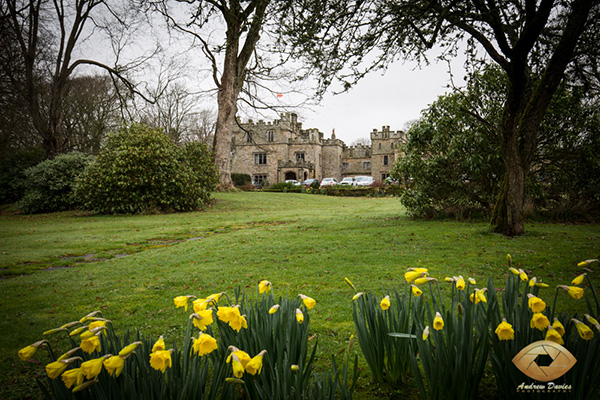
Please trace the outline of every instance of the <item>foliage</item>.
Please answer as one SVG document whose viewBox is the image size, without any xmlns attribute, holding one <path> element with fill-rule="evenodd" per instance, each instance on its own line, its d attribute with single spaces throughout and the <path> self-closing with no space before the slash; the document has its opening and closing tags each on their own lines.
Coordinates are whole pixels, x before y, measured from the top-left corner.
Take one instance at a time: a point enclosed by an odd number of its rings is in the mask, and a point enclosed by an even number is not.
<svg viewBox="0 0 600 400">
<path fill-rule="evenodd" d="M 249 183 L 251 183 L 252 179 L 250 175 L 248 174 L 232 173 L 231 176 L 233 182 L 236 187 L 237 187 L 243 186 Z"/>
<path fill-rule="evenodd" d="M 0 163 L 0 204 L 5 204 L 14 202 L 18 200 L 22 197 L 26 187 L 26 183 L 25 170 L 41 162 L 45 157 L 42 149 L 33 149 L 27 150 L 17 150 Z"/>
<path fill-rule="evenodd" d="M 181 349 L 175 341 L 168 351 L 162 336 L 157 341 L 142 336 L 138 331 L 133 341 L 128 331 L 120 338 L 115 332 L 112 322 L 103 318 L 98 310 L 78 320 L 45 332 L 44 335 L 65 334 L 72 349 L 57 359 L 48 340 L 44 340 L 22 349 L 18 355 L 25 361 L 31 361 L 39 347 L 47 346 L 51 363 L 46 364 L 47 383 L 38 380 L 38 384 L 47 399 L 71 399 L 73 394 L 78 392 L 95 399 L 185 399 L 190 398 L 213 399 L 228 399 L 238 396 L 255 399 L 351 399 L 357 375 L 356 362 L 352 383 L 348 379 L 348 359 L 340 371 L 334 361 L 332 374 L 311 376 L 317 345 L 315 341 L 310 352 L 309 331 L 310 319 L 308 310 L 315 305 L 302 304 L 304 300 L 279 298 L 278 302 L 259 285 L 256 299 L 250 300 L 236 291 L 235 304 L 224 305 L 224 292 L 197 299 L 193 296 L 179 296 L 174 299 L 176 307 L 192 307 Z M 152 363 L 159 353 L 168 360 L 165 364 Z M 84 366 L 98 361 L 98 368 L 92 374 Z M 121 365 L 121 370 L 111 368 L 111 360 Z M 245 324 L 233 325 L 231 318 L 238 318 Z M 302 321 L 297 318 L 299 312 L 305 317 Z M 237 310 L 237 316 L 231 316 L 231 310 Z M 53 375 L 53 366 L 60 370 Z M 236 361 L 242 370 L 235 369 Z M 77 343 L 77 336 L 81 336 L 81 343 Z M 89 340 L 96 343 L 89 348 Z M 213 331 L 213 323 L 219 326 Z"/>
<path fill-rule="evenodd" d="M 19 208 L 26 213 L 37 213 L 62 211 L 76 208 L 81 203 L 75 192 L 76 181 L 88 165 L 93 162 L 94 157 L 78 152 L 62 154 L 51 160 L 46 160 L 24 171 L 26 182 L 26 192 L 18 204 Z"/>
<path fill-rule="evenodd" d="M 294 189 L 299 188 L 292 183 L 290 182 L 279 182 L 270 186 L 269 189 L 274 190 Z"/>
<path fill-rule="evenodd" d="M 138 213 L 180 211 L 192 211 L 206 206 L 215 183 L 215 169 L 212 165 L 205 145 L 198 143 L 187 144 L 182 150 L 167 136 L 159 130 L 154 130 L 142 125 L 135 124 L 110 135 L 105 146 L 93 164 L 87 169 L 78 182 L 77 194 L 82 198 L 84 207 L 99 213 Z"/>
</svg>

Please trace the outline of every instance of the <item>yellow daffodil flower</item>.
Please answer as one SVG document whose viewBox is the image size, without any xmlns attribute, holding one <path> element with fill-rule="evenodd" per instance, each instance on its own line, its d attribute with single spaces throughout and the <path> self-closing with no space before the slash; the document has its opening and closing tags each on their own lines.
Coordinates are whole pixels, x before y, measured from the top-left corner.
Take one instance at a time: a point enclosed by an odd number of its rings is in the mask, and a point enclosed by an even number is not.
<svg viewBox="0 0 600 400">
<path fill-rule="evenodd" d="M 240 315 L 242 316 L 239 316 L 235 319 L 230 321 L 229 324 L 231 328 L 238 332 L 242 329 L 241 328 L 247 329 L 247 321 L 245 317 L 247 317 L 244 315 Z"/>
<path fill-rule="evenodd" d="M 125 361 L 122 357 L 117 355 L 118 356 L 112 356 L 107 359 L 103 362 L 104 367 L 107 371 L 109 375 L 117 377 L 119 376 L 124 368 Z"/>
<path fill-rule="evenodd" d="M 98 320 L 91 322 L 88 327 L 90 331 L 94 331 L 98 328 L 102 328 L 100 327 L 106 328 L 106 325 L 112 321 L 106 320 Z M 103 328 L 103 333 L 106 334 L 106 330 L 104 329 Z"/>
<path fill-rule="evenodd" d="M 507 260 L 507 264 L 508 262 L 509 268 L 512 264 L 512 258 L 510 254 L 507 254 L 506 258 Z"/>
<path fill-rule="evenodd" d="M 76 393 L 84 390 L 97 383 L 98 382 L 95 378 L 94 380 L 87 381 L 82 383 L 82 384 L 75 387 L 72 391 L 72 393 Z"/>
<path fill-rule="evenodd" d="M 306 296 L 302 294 L 299 294 L 299 296 L 302 300 L 304 304 L 309 310 L 313 308 L 316 304 L 316 301 L 310 297 Z"/>
<path fill-rule="evenodd" d="M 245 371 L 252 375 L 260 374 L 262 369 L 262 363 L 263 355 L 267 352 L 266 350 L 262 350 L 261 352 L 251 359 L 245 367 Z"/>
<path fill-rule="evenodd" d="M 422 295 L 423 292 L 414 284 L 411 284 L 411 288 L 413 295 L 417 297 L 421 295 Z"/>
<path fill-rule="evenodd" d="M 71 329 L 73 327 L 77 325 L 79 325 L 82 323 L 79 321 L 74 321 L 70 322 L 60 327 L 66 329 Z"/>
<path fill-rule="evenodd" d="M 88 314 L 80 319 L 80 322 L 85 324 L 86 323 L 92 320 L 97 316 L 95 315 L 97 315 L 102 313 L 99 311 L 95 311 Z"/>
<path fill-rule="evenodd" d="M 234 354 L 231 355 L 231 361 L 234 375 L 237 379 L 242 378 L 243 375 L 245 370 L 243 366 L 238 357 Z"/>
<path fill-rule="evenodd" d="M 66 388 L 70 388 L 75 385 L 78 386 L 82 384 L 84 379 L 84 374 L 79 367 L 65 371 L 61 376 Z"/>
<path fill-rule="evenodd" d="M 20 350 L 19 349 L 18 355 L 21 360 L 26 361 L 32 358 L 35 353 L 36 353 L 37 349 L 47 342 L 46 340 L 42 340 L 37 342 L 36 342 Z"/>
<path fill-rule="evenodd" d="M 294 372 L 300 371 L 299 370 L 299 366 L 294 364 L 291 366 L 291 370 Z"/>
<path fill-rule="evenodd" d="M 210 295 L 206 297 L 206 300 L 210 302 L 208 303 L 215 305 L 219 302 L 220 298 L 226 292 L 221 292 L 219 293 L 215 293 Z"/>
<path fill-rule="evenodd" d="M 514 331 L 512 325 L 506 321 L 507 320 L 503 318 L 503 320 L 498 326 L 495 331 L 496 335 L 498 336 L 499 340 L 513 340 L 514 338 Z"/>
<path fill-rule="evenodd" d="M 600 333 L 600 323 L 594 318 L 590 315 L 589 314 L 585 314 L 585 317 L 590 324 L 592 324 Z"/>
<path fill-rule="evenodd" d="M 380 308 L 381 306 L 382 310 L 386 310 L 389 309 L 391 304 L 390 301 L 389 294 L 382 299 L 380 303 Z"/>
<path fill-rule="evenodd" d="M 528 280 L 528 277 L 526 273 L 521 269 L 519 269 L 519 278 L 524 282 Z"/>
<path fill-rule="evenodd" d="M 541 331 L 547 328 L 550 324 L 550 323 L 547 317 L 541 313 L 533 313 L 533 314 L 532 318 L 530 322 L 530 327 L 533 328 L 531 329 L 536 328 Z"/>
<path fill-rule="evenodd" d="M 475 304 L 478 304 L 480 302 L 488 303 L 487 302 L 487 300 L 484 294 L 484 291 L 480 289 L 475 289 L 475 291 L 474 293 L 470 295 L 470 301 L 473 302 L 473 300 Z"/>
<path fill-rule="evenodd" d="M 163 351 L 165 350 L 165 343 L 163 337 L 164 336 L 160 336 L 158 340 L 155 343 L 152 348 L 152 352 Z"/>
<path fill-rule="evenodd" d="M 197 299 L 192 302 L 192 307 L 193 305 L 194 312 L 198 313 L 207 309 L 209 304 L 210 304 L 211 300 L 202 298 L 203 299 Z"/>
<path fill-rule="evenodd" d="M 189 299 L 190 301 L 190 296 L 178 296 L 174 298 L 174 303 L 176 307 L 177 308 L 184 307 L 184 310 L 187 311 L 188 305 Z"/>
<path fill-rule="evenodd" d="M 88 326 L 86 325 L 87 326 L 83 326 L 72 331 L 69 335 L 70 337 L 76 336 L 88 330 Z"/>
<path fill-rule="evenodd" d="M 565 332 L 565 329 L 561 322 L 556 318 L 555 317 L 552 326 L 561 336 L 564 336 Z"/>
<path fill-rule="evenodd" d="M 578 300 L 582 298 L 584 294 L 584 289 L 581 288 L 576 286 L 571 286 L 559 285 L 558 287 L 566 291 L 573 298 Z"/>
<path fill-rule="evenodd" d="M 537 297 L 530 293 L 528 293 L 528 304 L 531 309 L 534 313 L 539 313 L 543 311 L 546 307 L 546 303 L 541 299 Z"/>
<path fill-rule="evenodd" d="M 357 290 L 355 286 L 353 284 L 348 278 L 344 278 L 347 284 L 356 292 L 357 292 Z"/>
<path fill-rule="evenodd" d="M 230 307 L 224 306 L 226 307 L 219 307 L 217 311 L 217 317 L 222 321 L 226 323 L 230 323 L 232 321 L 237 319 L 241 315 L 239 310 L 239 306 Z"/>
<path fill-rule="evenodd" d="M 229 346 L 229 348 L 228 348 L 231 352 L 231 354 L 227 357 L 226 362 L 229 363 L 231 362 L 233 355 L 235 355 L 239 361 L 239 363 L 240 361 L 244 370 L 249 361 L 250 362 L 251 358 L 248 353 L 245 352 L 239 349 L 234 346 Z"/>
<path fill-rule="evenodd" d="M 404 275 L 405 278 L 408 283 L 413 283 L 416 279 L 427 276 L 427 269 L 423 268 L 415 268 L 406 272 Z"/>
<path fill-rule="evenodd" d="M 457 277 L 455 277 L 456 284 L 456 288 L 459 290 L 464 290 L 466 285 L 465 282 L 464 278 L 461 276 Z"/>
<path fill-rule="evenodd" d="M 65 332 L 68 330 L 64 328 L 54 328 L 56 329 L 51 329 L 47 331 L 43 332 L 43 336 L 53 335 L 60 332 Z"/>
<path fill-rule="evenodd" d="M 203 356 L 210 353 L 218 348 L 217 341 L 211 335 L 200 332 L 198 339 L 194 339 L 193 345 L 193 349 L 199 356 Z"/>
<path fill-rule="evenodd" d="M 57 361 L 65 360 L 66 359 L 70 358 L 82 348 L 79 347 L 75 347 L 65 353 L 58 358 Z"/>
<path fill-rule="evenodd" d="M 304 316 L 302 312 L 298 307 L 296 310 L 296 318 L 298 323 L 301 324 L 302 324 L 304 320 Z"/>
<path fill-rule="evenodd" d="M 423 278 L 418 278 L 413 281 L 414 284 L 416 285 L 420 285 L 428 282 L 435 281 L 436 279 L 432 277 L 421 277 Z"/>
<path fill-rule="evenodd" d="M 268 310 L 269 314 L 273 314 L 277 312 L 280 307 L 280 306 L 281 305 L 277 304 L 273 306 Z"/>
<path fill-rule="evenodd" d="M 81 340 L 87 339 L 95 335 L 99 335 L 102 331 L 107 330 L 107 326 L 96 326 L 98 327 L 91 328 L 87 331 L 83 332 L 80 336 Z"/>
<path fill-rule="evenodd" d="M 582 284 L 584 279 L 587 274 L 585 273 L 583 273 L 572 280 L 572 285 L 580 285 Z"/>
<path fill-rule="evenodd" d="M 134 342 L 124 347 L 118 354 L 118 355 L 122 357 L 126 357 L 132 353 L 137 347 L 138 346 L 142 344 L 142 342 L 138 341 L 136 342 Z"/>
<path fill-rule="evenodd" d="M 433 325 L 434 329 L 439 331 L 439 330 L 443 329 L 444 325 L 444 322 L 442 317 L 440 313 L 438 312 L 437 311 L 433 321 Z"/>
<path fill-rule="evenodd" d="M 356 300 L 362 296 L 363 294 L 362 292 L 358 292 L 360 293 L 356 293 L 353 297 L 352 300 Z"/>
<path fill-rule="evenodd" d="M 545 340 L 553 341 L 554 342 L 561 345 L 565 344 L 561 336 L 558 331 L 551 326 L 548 326 L 548 329 L 546 333 Z"/>
<path fill-rule="evenodd" d="M 550 285 L 540 282 L 536 282 L 535 285 L 535 287 L 542 288 L 548 288 L 549 286 Z"/>
<path fill-rule="evenodd" d="M 157 351 L 153 351 L 150 355 L 150 363 L 151 367 L 164 373 L 166 369 L 171 367 L 172 363 L 171 354 L 171 350 L 159 350 Z"/>
<path fill-rule="evenodd" d="M 425 341 L 428 337 L 430 333 L 429 326 L 428 327 L 427 325 L 423 331 L 422 335 L 422 339 Z"/>
<path fill-rule="evenodd" d="M 474 278 L 470 277 L 469 276 L 468 281 L 471 285 L 476 285 L 476 280 Z"/>
<path fill-rule="evenodd" d="M 509 271 L 515 275 L 520 275 L 519 269 L 518 271 L 516 268 L 511 267 L 510 269 L 509 267 Z"/>
<path fill-rule="evenodd" d="M 189 319 L 193 319 L 192 323 L 202 331 L 206 330 L 206 327 L 214 322 L 212 309 L 206 309 L 206 310 L 191 314 Z"/>
<path fill-rule="evenodd" d="M 81 349 L 89 354 L 91 354 L 95 351 L 101 352 L 101 345 L 99 337 L 96 335 L 94 335 L 90 337 L 82 340 L 80 345 Z"/>
<path fill-rule="evenodd" d="M 535 286 L 537 282 L 537 278 L 535 277 L 534 277 L 530 279 L 529 284 L 530 287 L 534 287 Z"/>
<path fill-rule="evenodd" d="M 586 325 L 582 322 L 576 319 L 573 318 L 570 320 L 574 322 L 579 334 L 581 338 L 585 340 L 589 340 L 593 338 L 594 334 L 592 330 Z"/>
<path fill-rule="evenodd" d="M 578 267 L 583 268 L 581 267 L 586 267 L 595 262 L 598 262 L 598 259 L 590 259 L 583 261 L 577 264 Z"/>
<path fill-rule="evenodd" d="M 447 277 L 446 276 L 445 281 L 449 283 L 454 283 L 455 281 L 456 280 L 452 277 Z"/>
<path fill-rule="evenodd" d="M 48 376 L 51 379 L 55 379 L 59 377 L 65 370 L 68 366 L 68 365 L 77 360 L 81 360 L 81 357 L 74 357 L 65 359 L 47 364 L 45 368 Z"/>
<path fill-rule="evenodd" d="M 271 287 L 271 282 L 266 280 L 262 280 L 258 285 L 259 293 L 264 294 L 262 293 L 267 293 L 270 291 Z"/>
<path fill-rule="evenodd" d="M 93 379 L 99 375 L 102 370 L 104 359 L 110 357 L 110 354 L 102 357 L 94 359 L 89 360 L 82 363 L 80 367 L 82 372 L 85 374 L 86 379 Z"/>
</svg>

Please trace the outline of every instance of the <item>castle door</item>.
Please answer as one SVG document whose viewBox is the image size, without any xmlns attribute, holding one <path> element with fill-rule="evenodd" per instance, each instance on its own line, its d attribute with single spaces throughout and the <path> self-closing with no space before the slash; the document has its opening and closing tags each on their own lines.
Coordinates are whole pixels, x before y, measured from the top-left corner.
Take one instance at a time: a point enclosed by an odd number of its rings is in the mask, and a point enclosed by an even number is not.
<svg viewBox="0 0 600 400">
<path fill-rule="evenodd" d="M 290 171 L 285 173 L 285 180 L 297 180 L 297 177 L 295 172 Z"/>
</svg>

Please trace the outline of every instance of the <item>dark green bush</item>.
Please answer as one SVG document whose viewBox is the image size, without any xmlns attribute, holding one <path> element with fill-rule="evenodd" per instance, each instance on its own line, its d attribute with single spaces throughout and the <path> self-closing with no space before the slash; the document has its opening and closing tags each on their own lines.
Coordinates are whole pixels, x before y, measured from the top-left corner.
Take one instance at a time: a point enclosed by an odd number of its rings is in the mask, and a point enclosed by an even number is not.
<svg viewBox="0 0 600 400">
<path fill-rule="evenodd" d="M 32 149 L 28 150 L 18 150 L 6 159 L 1 162 L 0 167 L 0 204 L 4 204 L 13 203 L 21 199 L 26 189 L 26 183 L 25 170 L 36 165 L 45 159 L 45 152 L 41 149 Z"/>
<path fill-rule="evenodd" d="M 94 157 L 78 152 L 62 154 L 51 160 L 46 160 L 30 168 L 25 171 L 26 183 L 26 190 L 23 198 L 19 201 L 18 206 L 24 213 L 37 213 L 62 211 L 76 208 L 80 203 L 75 194 L 76 181 L 79 175 L 83 173 L 84 169 L 93 161 Z"/>
<path fill-rule="evenodd" d="M 273 190 L 293 189 L 298 188 L 293 183 L 289 182 L 279 182 L 274 184 L 269 188 Z"/>
<path fill-rule="evenodd" d="M 216 169 L 210 161 L 210 154 L 204 145 L 190 144 L 180 149 L 164 132 L 141 125 L 135 124 L 110 135 L 105 148 L 100 153 L 95 162 L 89 166 L 79 179 L 77 193 L 82 197 L 84 207 L 99 213 L 146 213 L 196 210 L 206 205 L 217 179 Z"/>
<path fill-rule="evenodd" d="M 246 185 L 250 183 L 251 185 L 252 180 L 251 176 L 247 174 L 235 173 L 231 173 L 231 178 L 233 182 L 236 187 L 241 187 Z"/>
</svg>

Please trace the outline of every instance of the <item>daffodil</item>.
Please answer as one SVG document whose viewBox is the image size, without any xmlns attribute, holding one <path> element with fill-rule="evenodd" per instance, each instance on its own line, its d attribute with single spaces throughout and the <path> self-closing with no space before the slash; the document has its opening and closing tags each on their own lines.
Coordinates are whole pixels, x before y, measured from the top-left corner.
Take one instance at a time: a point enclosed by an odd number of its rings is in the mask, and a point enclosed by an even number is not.
<svg viewBox="0 0 600 400">
<path fill-rule="evenodd" d="M 206 297 L 206 300 L 211 304 L 215 305 L 219 302 L 220 298 L 226 292 L 222 292 L 218 293 L 215 293 L 210 295 Z"/>
<path fill-rule="evenodd" d="M 90 331 L 94 331 L 94 329 L 101 327 L 106 327 L 106 326 L 110 321 L 108 320 L 100 319 L 90 323 L 88 327 Z"/>
<path fill-rule="evenodd" d="M 452 277 L 447 277 L 446 276 L 445 281 L 449 283 L 454 283 L 455 281 L 456 280 Z"/>
<path fill-rule="evenodd" d="M 304 320 L 304 316 L 302 312 L 298 307 L 296 310 L 296 318 L 298 323 L 301 324 L 302 324 Z"/>
<path fill-rule="evenodd" d="M 412 268 L 414 269 L 409 269 L 404 275 L 405 278 L 408 283 L 413 283 L 416 279 L 427 276 L 427 269 L 423 268 Z"/>
<path fill-rule="evenodd" d="M 532 295 L 534 294 L 529 293 L 528 296 L 528 304 L 531 309 L 534 313 L 539 313 L 543 311 L 546 307 L 546 303 L 541 299 L 539 297 Z"/>
<path fill-rule="evenodd" d="M 222 307 L 219 307 L 217 311 L 217 317 L 222 321 L 226 323 L 230 323 L 232 321 L 236 319 L 240 316 L 239 306 L 230 307 L 226 306 Z"/>
<path fill-rule="evenodd" d="M 466 285 L 465 282 L 464 278 L 461 276 L 457 277 L 455 277 L 456 287 L 459 290 L 464 290 Z"/>
<path fill-rule="evenodd" d="M 88 330 L 88 326 L 87 325 L 76 329 L 71 332 L 70 332 L 69 336 L 74 337 L 72 336 L 76 336 Z"/>
<path fill-rule="evenodd" d="M 104 359 L 110 356 L 105 356 L 93 359 L 83 362 L 80 367 L 82 372 L 85 374 L 86 379 L 93 379 L 101 373 L 103 365 Z"/>
<path fill-rule="evenodd" d="M 299 296 L 302 300 L 304 304 L 309 310 L 313 308 L 316 304 L 316 301 L 310 297 L 306 296 L 302 294 L 299 294 Z"/>
<path fill-rule="evenodd" d="M 564 342 L 559 332 L 551 326 L 548 326 L 548 329 L 546 333 L 545 340 L 553 341 L 554 342 L 563 346 Z"/>
<path fill-rule="evenodd" d="M 199 337 L 194 339 L 193 345 L 193 349 L 199 356 L 203 356 L 210 353 L 218 348 L 217 341 L 211 335 L 200 332 Z"/>
<path fill-rule="evenodd" d="M 79 321 L 74 321 L 70 322 L 61 326 L 61 328 L 68 329 L 72 328 L 73 327 L 81 324 L 81 322 Z"/>
<path fill-rule="evenodd" d="M 559 285 L 558 287 L 566 291 L 573 298 L 578 300 L 582 298 L 584 294 L 584 289 L 581 288 L 576 286 L 571 286 Z"/>
<path fill-rule="evenodd" d="M 42 340 L 37 342 L 36 342 L 20 350 L 19 349 L 18 355 L 21 360 L 26 361 L 32 358 L 35 353 L 36 353 L 37 349 L 47 342 L 46 340 Z"/>
<path fill-rule="evenodd" d="M 590 324 L 592 324 L 600 333 L 600 324 L 595 318 L 588 314 L 585 314 L 585 317 Z"/>
<path fill-rule="evenodd" d="M 572 280 L 572 285 L 580 285 L 582 283 L 584 279 L 587 274 L 585 273 L 583 273 Z"/>
<path fill-rule="evenodd" d="M 535 277 L 534 277 L 530 279 L 529 284 L 530 287 L 534 287 L 535 286 L 537 282 L 537 278 Z"/>
<path fill-rule="evenodd" d="M 134 351 L 142 342 L 138 341 L 136 342 L 134 342 L 124 347 L 118 354 L 119 356 L 126 357 Z"/>
<path fill-rule="evenodd" d="M 207 309 L 209 304 L 210 304 L 211 300 L 208 300 L 203 298 L 201 299 L 197 299 L 192 302 L 194 312 L 198 313 Z"/>
<path fill-rule="evenodd" d="M 548 284 L 540 282 L 536 282 L 535 285 L 535 287 L 542 288 L 548 288 L 549 286 Z"/>
<path fill-rule="evenodd" d="M 418 296 L 422 295 L 423 292 L 414 284 L 412 284 L 411 287 L 412 292 L 414 296 L 418 297 Z"/>
<path fill-rule="evenodd" d="M 194 313 L 190 315 L 190 319 L 192 319 L 193 324 L 197 327 L 203 332 L 209 324 L 210 325 L 214 322 L 212 309 L 206 309 L 198 313 Z"/>
<path fill-rule="evenodd" d="M 45 368 L 48 376 L 51 379 L 55 379 L 59 377 L 66 369 L 68 365 L 68 364 L 64 362 L 64 360 L 60 361 L 57 361 L 47 364 Z"/>
<path fill-rule="evenodd" d="M 267 352 L 266 350 L 262 350 L 261 352 L 251 359 L 245 367 L 246 372 L 247 372 L 252 375 L 260 374 L 262 369 L 262 363 L 263 355 Z"/>
<path fill-rule="evenodd" d="M 247 321 L 245 317 L 247 316 L 243 315 L 240 315 L 235 319 L 229 322 L 230 327 L 236 331 L 239 332 L 242 328 L 247 329 Z"/>
<path fill-rule="evenodd" d="M 471 285 L 476 285 L 476 280 L 474 278 L 470 277 L 469 276 L 468 281 Z"/>
<path fill-rule="evenodd" d="M 57 360 L 58 361 L 64 360 L 70 358 L 82 348 L 78 347 L 75 347 L 60 356 Z"/>
<path fill-rule="evenodd" d="M 344 278 L 347 284 L 356 292 L 357 292 L 357 290 L 355 286 L 353 284 L 348 278 Z"/>
<path fill-rule="evenodd" d="M 519 269 L 518 271 L 516 268 L 511 267 L 510 269 L 509 267 L 509 271 L 515 275 L 520 275 Z"/>
<path fill-rule="evenodd" d="M 82 384 L 84 379 L 84 374 L 80 368 L 76 368 L 65 371 L 61 376 L 66 388 L 70 388 L 75 385 L 78 386 Z"/>
<path fill-rule="evenodd" d="M 594 334 L 593 332 L 587 325 L 580 321 L 576 319 L 573 318 L 570 320 L 574 322 L 579 334 L 581 338 L 585 340 L 589 340 L 593 338 Z"/>
<path fill-rule="evenodd" d="M 291 369 L 294 373 L 295 372 L 299 371 L 299 366 L 295 364 L 294 363 L 291 367 Z"/>
<path fill-rule="evenodd" d="M 423 278 L 418 278 L 413 281 L 413 283 L 416 285 L 420 285 L 429 282 L 435 281 L 436 279 L 432 277 L 421 277 Z"/>
<path fill-rule="evenodd" d="M 595 262 L 598 262 L 598 259 L 589 259 L 584 261 L 583 261 L 577 264 L 577 266 L 581 268 L 586 267 Z"/>
<path fill-rule="evenodd" d="M 422 339 L 425 341 L 428 337 L 430 333 L 429 325 L 428 327 L 427 325 L 423 331 L 422 335 Z"/>
<path fill-rule="evenodd" d="M 524 282 L 528 280 L 528 277 L 526 273 L 521 269 L 519 269 L 519 278 Z"/>
<path fill-rule="evenodd" d="M 96 335 L 94 335 L 90 337 L 82 340 L 80 345 L 81 349 L 89 354 L 91 354 L 95 351 L 101 351 L 101 345 L 99 337 Z"/>
<path fill-rule="evenodd" d="M 262 293 L 267 293 L 270 291 L 271 287 L 271 282 L 266 280 L 262 280 L 258 285 L 259 293 L 264 294 Z"/>
<path fill-rule="evenodd" d="M 391 304 L 390 305 L 390 301 L 389 294 L 382 299 L 380 303 L 380 307 L 384 310 L 385 310 L 389 309 Z"/>
<path fill-rule="evenodd" d="M 443 329 L 444 325 L 444 322 L 442 317 L 440 313 L 438 312 L 437 311 L 433 321 L 433 325 L 434 329 L 439 331 L 439 330 Z"/>
<path fill-rule="evenodd" d="M 498 336 L 499 340 L 505 340 L 505 341 L 514 339 L 514 330 L 511 324 L 506 321 L 507 320 L 503 318 L 503 320 L 497 327 L 495 331 L 496 335 Z"/>
<path fill-rule="evenodd" d="M 556 318 L 555 317 L 552 326 L 561 336 L 564 336 L 565 332 L 565 329 L 561 322 Z"/>
<path fill-rule="evenodd" d="M 68 330 L 65 328 L 54 328 L 56 329 L 51 329 L 47 331 L 43 332 L 43 334 L 44 336 L 53 335 L 60 332 L 65 332 Z"/>
<path fill-rule="evenodd" d="M 81 318 L 80 321 L 82 323 L 86 323 L 92 320 L 97 316 L 95 315 L 101 314 L 101 312 L 99 311 L 94 311 Z"/>
<path fill-rule="evenodd" d="M 152 348 L 152 352 L 163 351 L 165 350 L 165 343 L 163 337 L 164 336 L 160 336 L 158 340 L 155 343 Z"/>
<path fill-rule="evenodd" d="M 185 295 L 187 296 L 178 296 L 174 298 L 174 303 L 176 307 L 177 308 L 184 307 L 184 310 L 187 311 L 189 299 L 194 296 Z"/>
<path fill-rule="evenodd" d="M 228 348 L 231 352 L 231 354 L 227 357 L 226 362 L 229 363 L 232 361 L 232 356 L 233 358 L 234 354 L 241 363 L 244 370 L 249 361 L 250 362 L 251 358 L 248 353 L 235 347 L 236 346 L 229 346 L 229 348 Z"/>
<path fill-rule="evenodd" d="M 231 357 L 231 362 L 234 375 L 237 379 L 242 378 L 243 375 L 245 370 L 243 366 L 238 357 L 234 354 L 232 354 Z"/>
<path fill-rule="evenodd" d="M 510 254 L 507 254 L 506 258 L 507 260 L 507 264 L 508 262 L 509 268 L 512 264 L 512 258 Z"/>
<path fill-rule="evenodd" d="M 93 336 L 99 334 L 103 331 L 107 330 L 107 326 L 97 326 L 92 328 L 91 328 L 87 331 L 83 332 L 80 336 L 81 340 L 88 339 Z"/>
<path fill-rule="evenodd" d="M 82 383 L 74 388 L 73 388 L 72 392 L 73 394 L 84 390 L 97 383 L 99 381 L 95 379 L 94 380 L 90 380 Z"/>
<path fill-rule="evenodd" d="M 480 302 L 488 303 L 483 290 L 481 289 L 475 289 L 474 293 L 470 295 L 470 300 L 476 304 L 478 304 Z"/>
<path fill-rule="evenodd" d="M 541 313 L 533 313 L 533 314 L 532 318 L 530 322 L 530 327 L 533 328 L 531 329 L 536 328 L 541 331 L 547 328 L 550 324 L 550 323 L 547 317 Z"/>
<path fill-rule="evenodd" d="M 352 297 L 352 300 L 356 300 L 362 296 L 364 294 L 361 292 L 357 293 Z"/>
<path fill-rule="evenodd" d="M 109 375 L 117 377 L 119 376 L 124 368 L 125 359 L 118 355 L 116 356 L 112 356 L 107 359 L 103 362 L 104 367 L 107 371 Z"/>
<path fill-rule="evenodd" d="M 280 306 L 281 305 L 277 304 L 273 306 L 268 310 L 269 314 L 273 314 L 277 312 L 280 307 Z"/>
<path fill-rule="evenodd" d="M 151 367 L 164 373 L 166 369 L 171 367 L 172 363 L 171 354 L 171 350 L 159 350 L 157 351 L 153 351 L 150 355 L 150 363 Z"/>
</svg>

